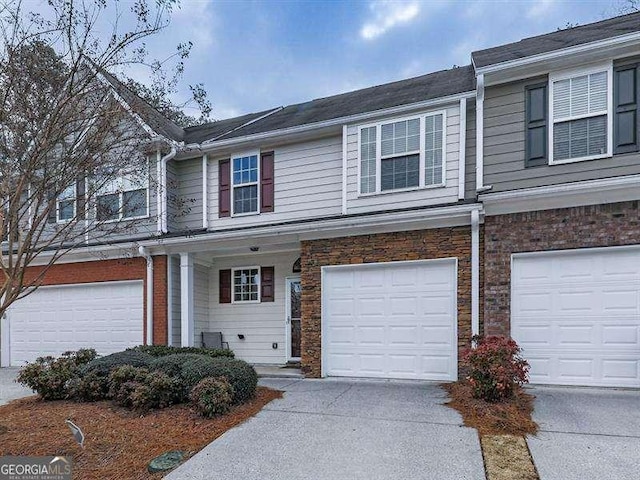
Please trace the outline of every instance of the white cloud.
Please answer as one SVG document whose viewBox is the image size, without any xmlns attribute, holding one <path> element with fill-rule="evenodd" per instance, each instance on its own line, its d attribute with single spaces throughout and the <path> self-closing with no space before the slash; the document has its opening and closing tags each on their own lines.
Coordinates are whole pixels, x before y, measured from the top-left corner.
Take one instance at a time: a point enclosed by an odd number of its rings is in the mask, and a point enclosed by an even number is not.
<svg viewBox="0 0 640 480">
<path fill-rule="evenodd" d="M 533 3 L 531 7 L 526 11 L 526 17 L 530 19 L 538 19 L 543 17 L 547 15 L 555 6 L 555 0 L 540 0 Z"/>
<path fill-rule="evenodd" d="M 391 29 L 399 25 L 407 23 L 416 18 L 420 11 L 420 5 L 414 1 L 406 2 L 387 0 L 373 0 L 369 5 L 372 14 L 370 19 L 363 25 L 360 31 L 360 36 L 366 40 L 372 40 L 384 34 Z"/>
</svg>

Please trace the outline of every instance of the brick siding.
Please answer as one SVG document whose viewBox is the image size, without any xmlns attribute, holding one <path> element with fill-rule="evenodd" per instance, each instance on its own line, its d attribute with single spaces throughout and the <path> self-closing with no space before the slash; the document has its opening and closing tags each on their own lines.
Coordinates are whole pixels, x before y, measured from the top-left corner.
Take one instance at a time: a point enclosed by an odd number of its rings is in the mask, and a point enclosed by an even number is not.
<svg viewBox="0 0 640 480">
<path fill-rule="evenodd" d="M 510 293 L 511 257 L 512 253 L 614 246 L 636 244 L 640 243 L 640 214 L 637 201 L 529 212 L 486 217 L 484 226 L 485 232 L 484 252 L 485 268 L 484 293 L 486 298 L 484 305 L 485 334 L 510 335 Z"/>
<path fill-rule="evenodd" d="M 331 265 L 354 264 L 458 257 L 458 346 L 460 350 L 469 344 L 471 333 L 471 238 L 470 227 L 455 227 L 448 228 L 347 237 L 322 240 L 303 241 L 301 247 L 302 321 L 301 361 L 303 370 L 308 377 L 319 377 L 321 373 L 321 267 Z"/>
</svg>

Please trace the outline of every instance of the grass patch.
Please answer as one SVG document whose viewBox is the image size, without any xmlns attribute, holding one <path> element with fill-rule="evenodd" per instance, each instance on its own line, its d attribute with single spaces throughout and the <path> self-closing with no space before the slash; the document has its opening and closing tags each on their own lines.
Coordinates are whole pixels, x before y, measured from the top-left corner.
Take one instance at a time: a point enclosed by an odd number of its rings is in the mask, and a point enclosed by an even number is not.
<svg viewBox="0 0 640 480">
<path fill-rule="evenodd" d="M 35 397 L 18 400 L 0 407 L 0 455 L 63 455 L 73 456 L 74 478 L 91 479 L 141 479 L 160 478 L 167 473 L 151 474 L 146 471 L 148 462 L 154 457 L 170 450 L 182 450 L 191 456 L 228 430 L 252 417 L 271 401 L 282 396 L 281 392 L 259 386 L 254 398 L 246 403 L 232 407 L 229 413 L 212 419 L 204 419 L 188 405 L 178 405 L 154 411 L 142 416 L 108 402 L 78 403 L 67 401 L 44 402 Z M 81 427 L 86 437 L 84 450 L 77 445 L 65 423 L 66 418 Z"/>
</svg>

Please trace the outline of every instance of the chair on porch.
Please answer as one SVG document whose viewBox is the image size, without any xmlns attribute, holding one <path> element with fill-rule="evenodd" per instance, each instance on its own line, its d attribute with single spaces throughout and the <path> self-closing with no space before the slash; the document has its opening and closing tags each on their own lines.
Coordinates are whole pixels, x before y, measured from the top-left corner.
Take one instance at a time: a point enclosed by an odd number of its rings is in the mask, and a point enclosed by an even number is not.
<svg viewBox="0 0 640 480">
<path fill-rule="evenodd" d="M 217 349 L 229 349 L 229 345 L 228 342 L 224 342 L 223 339 L 222 332 L 202 332 L 202 345 L 204 348 Z"/>
</svg>

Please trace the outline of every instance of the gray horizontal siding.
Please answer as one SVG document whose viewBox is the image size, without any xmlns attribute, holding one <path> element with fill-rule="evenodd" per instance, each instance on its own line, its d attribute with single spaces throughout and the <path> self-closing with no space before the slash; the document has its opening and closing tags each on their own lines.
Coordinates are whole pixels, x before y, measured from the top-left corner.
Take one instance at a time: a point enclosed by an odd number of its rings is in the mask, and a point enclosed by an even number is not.
<svg viewBox="0 0 640 480">
<path fill-rule="evenodd" d="M 476 124 L 475 101 L 467 101 L 467 135 L 466 139 L 465 186 L 465 200 L 476 200 L 476 194 Z"/>
<path fill-rule="evenodd" d="M 175 179 L 170 191 L 174 196 L 170 195 L 172 206 L 172 223 L 176 231 L 190 230 L 202 228 L 203 204 L 203 188 L 202 157 L 198 157 L 193 159 L 183 160 L 174 162 Z"/>
<path fill-rule="evenodd" d="M 202 346 L 202 332 L 210 331 L 209 326 L 209 268 L 202 265 L 196 264 L 194 267 L 194 325 L 195 337 L 194 342 L 196 346 Z"/>
<path fill-rule="evenodd" d="M 274 147 L 274 212 L 256 215 L 218 218 L 218 158 L 211 158 L 208 165 L 209 207 L 208 213 L 209 229 L 213 230 L 221 228 L 275 223 L 298 219 L 329 216 L 340 214 L 342 206 L 342 137 L 331 137 L 299 143 Z"/>
<path fill-rule="evenodd" d="M 172 345 L 177 346 L 181 346 L 181 290 L 180 267 L 180 258 L 177 256 L 170 256 L 171 267 L 170 290 L 169 294 L 171 298 L 171 319 L 172 325 L 170 325 L 171 339 Z"/>
<path fill-rule="evenodd" d="M 484 117 L 484 184 L 492 186 L 492 192 L 508 191 L 518 189 L 627 175 L 640 173 L 640 155 L 636 153 L 632 154 L 616 155 L 611 158 L 586 161 L 553 166 L 547 165 L 531 168 L 524 168 L 525 146 L 524 121 L 525 117 L 525 86 L 546 81 L 546 77 L 538 77 L 504 85 L 488 87 L 485 92 Z"/>
</svg>

